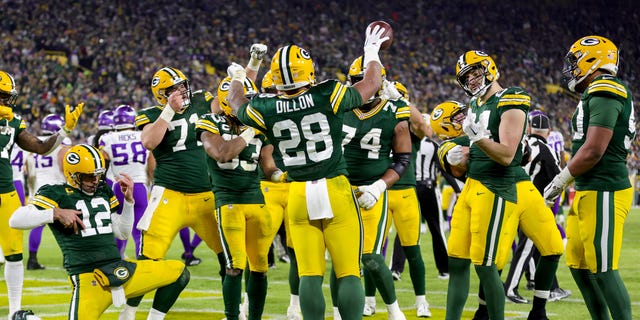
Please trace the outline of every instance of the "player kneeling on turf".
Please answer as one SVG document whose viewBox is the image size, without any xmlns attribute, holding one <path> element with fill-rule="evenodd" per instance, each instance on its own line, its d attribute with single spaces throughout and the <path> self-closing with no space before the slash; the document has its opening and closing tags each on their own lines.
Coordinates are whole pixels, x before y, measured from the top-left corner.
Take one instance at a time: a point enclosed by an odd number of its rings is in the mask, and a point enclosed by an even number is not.
<svg viewBox="0 0 640 320">
<path fill-rule="evenodd" d="M 120 205 L 111 188 L 104 182 L 105 160 L 101 153 L 92 146 L 82 144 L 71 147 L 64 156 L 63 167 L 66 183 L 58 185 L 46 185 L 40 188 L 27 205 L 16 210 L 10 220 L 10 227 L 18 229 L 29 229 L 42 225 L 48 224 L 64 256 L 64 267 L 67 271 L 73 290 L 68 319 L 97 319 L 112 303 L 118 307 L 124 304 L 126 298 L 136 297 L 157 289 L 148 319 L 163 319 L 189 281 L 189 273 L 181 261 L 173 260 L 156 261 L 150 260 L 138 261 L 122 260 L 114 238 L 127 239 L 133 227 L 133 181 L 126 173 L 117 179 L 125 198 L 122 214 L 118 215 L 117 210 Z"/>
</svg>

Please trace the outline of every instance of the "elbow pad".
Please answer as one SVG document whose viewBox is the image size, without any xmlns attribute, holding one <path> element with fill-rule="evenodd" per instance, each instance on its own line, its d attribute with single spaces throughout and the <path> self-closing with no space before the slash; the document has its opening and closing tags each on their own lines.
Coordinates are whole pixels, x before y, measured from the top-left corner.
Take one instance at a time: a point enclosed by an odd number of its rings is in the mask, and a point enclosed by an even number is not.
<svg viewBox="0 0 640 320">
<path fill-rule="evenodd" d="M 390 164 L 390 169 L 396 171 L 399 176 L 402 176 L 408 166 L 410 165 L 411 161 L 411 153 L 394 153 L 393 156 L 393 160 L 391 166 Z"/>
</svg>

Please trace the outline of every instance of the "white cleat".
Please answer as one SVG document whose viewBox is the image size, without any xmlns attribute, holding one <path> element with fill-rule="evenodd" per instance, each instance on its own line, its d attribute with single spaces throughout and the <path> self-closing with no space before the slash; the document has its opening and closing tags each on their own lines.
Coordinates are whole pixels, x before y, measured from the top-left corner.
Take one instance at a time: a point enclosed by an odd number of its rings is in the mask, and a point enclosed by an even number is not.
<svg viewBox="0 0 640 320">
<path fill-rule="evenodd" d="M 416 313 L 417 317 L 430 317 L 433 315 L 432 314 L 429 308 L 429 304 L 425 302 L 426 303 L 421 303 L 417 304 L 416 309 Z"/>
<path fill-rule="evenodd" d="M 287 320 L 302 320 L 302 318 L 300 306 L 298 306 L 290 305 L 287 309 Z"/>
<path fill-rule="evenodd" d="M 373 316 L 376 312 L 376 306 L 374 302 L 373 304 L 365 302 L 363 310 L 363 316 Z"/>
</svg>

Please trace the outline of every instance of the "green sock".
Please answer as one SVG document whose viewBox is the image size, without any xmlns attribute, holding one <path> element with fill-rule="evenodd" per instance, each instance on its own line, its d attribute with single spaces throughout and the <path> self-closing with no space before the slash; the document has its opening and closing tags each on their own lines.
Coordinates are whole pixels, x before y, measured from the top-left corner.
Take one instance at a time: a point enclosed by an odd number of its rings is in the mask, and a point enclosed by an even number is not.
<svg viewBox="0 0 640 320">
<path fill-rule="evenodd" d="M 627 290 L 619 274 L 618 270 L 611 270 L 595 274 L 595 278 L 604 296 L 608 298 L 607 301 L 611 315 L 613 319 L 622 319 L 624 320 L 631 319 L 631 311 L 630 298 Z"/>
<path fill-rule="evenodd" d="M 362 313 L 364 306 L 364 293 L 360 279 L 355 276 L 347 276 L 336 280 L 336 282 L 338 289 L 338 305 L 341 316 L 343 320 L 351 320 L 362 319 Z"/>
<path fill-rule="evenodd" d="M 495 265 L 489 266 L 480 266 L 476 265 L 475 270 L 478 275 L 483 288 L 486 299 L 485 298 L 490 319 L 497 320 L 504 319 L 504 308 L 505 298 L 504 287 L 497 269 Z"/>
<path fill-rule="evenodd" d="M 417 244 L 414 246 L 406 246 L 402 247 L 406 256 L 408 262 L 410 275 L 415 295 L 425 295 L 426 291 L 425 278 L 425 269 L 424 262 L 421 255 L 420 248 Z"/>
<path fill-rule="evenodd" d="M 257 319 L 261 319 L 264 310 L 265 302 L 267 291 L 268 284 L 267 277 L 267 273 L 254 272 L 250 272 L 249 279 L 246 285 L 246 288 L 249 299 L 249 315 L 248 319 L 252 320 Z"/>
<path fill-rule="evenodd" d="M 288 277 L 290 290 L 290 294 L 299 295 L 299 289 L 300 281 L 298 273 L 297 261 L 295 252 L 293 248 L 287 247 L 288 253 L 290 260 Z"/>
<path fill-rule="evenodd" d="M 187 285 L 190 279 L 190 274 L 186 266 L 183 271 L 179 277 L 173 283 L 163 287 L 157 289 L 153 301 L 153 308 L 164 313 L 168 312 L 178 298 L 180 294 Z"/>
<path fill-rule="evenodd" d="M 221 283 L 224 284 L 224 280 L 226 275 L 226 259 L 223 252 L 217 254 L 217 258 L 219 263 L 220 269 L 219 274 L 221 278 Z"/>
<path fill-rule="evenodd" d="M 330 294 L 332 301 L 332 306 L 337 308 L 338 304 L 338 289 L 337 278 L 335 274 L 335 271 L 332 266 L 330 277 Z"/>
<path fill-rule="evenodd" d="M 383 255 L 377 254 L 364 254 L 362 257 L 362 261 L 366 272 L 370 272 L 371 277 L 385 304 L 391 304 L 397 300 L 392 276 L 390 270 L 385 263 Z"/>
<path fill-rule="evenodd" d="M 571 273 L 574 280 L 580 290 L 584 300 L 592 319 L 600 320 L 601 319 L 610 319 L 608 312 L 608 306 L 606 300 L 595 279 L 595 277 L 588 269 L 578 269 L 570 268 Z"/>
<path fill-rule="evenodd" d="M 239 315 L 239 305 L 241 302 L 242 280 L 242 272 L 240 274 L 233 276 L 227 274 L 224 279 L 222 289 L 225 308 L 225 314 L 228 320 L 237 320 Z"/>
<path fill-rule="evenodd" d="M 302 276 L 300 279 L 300 288 L 299 292 L 301 309 L 304 320 L 323 320 L 326 306 L 322 290 L 322 283 L 323 281 L 322 276 Z"/>
<path fill-rule="evenodd" d="M 376 286 L 372 275 L 370 271 L 365 267 L 362 271 L 363 276 L 362 280 L 364 284 L 364 288 L 365 296 L 366 296 L 370 297 L 375 296 L 376 290 Z"/>
<path fill-rule="evenodd" d="M 456 320 L 461 319 L 464 306 L 469 292 L 470 280 L 470 259 L 464 259 L 449 257 L 448 259 L 450 279 L 449 277 L 447 296 L 446 313 L 446 320 Z"/>
<path fill-rule="evenodd" d="M 552 287 L 559 261 L 560 255 L 552 255 L 550 256 L 541 256 L 537 264 L 535 274 L 535 290 L 540 291 L 550 291 L 551 287 Z M 534 294 L 533 304 L 531 312 L 535 314 L 546 314 L 546 308 L 547 298 L 539 297 Z"/>
</svg>

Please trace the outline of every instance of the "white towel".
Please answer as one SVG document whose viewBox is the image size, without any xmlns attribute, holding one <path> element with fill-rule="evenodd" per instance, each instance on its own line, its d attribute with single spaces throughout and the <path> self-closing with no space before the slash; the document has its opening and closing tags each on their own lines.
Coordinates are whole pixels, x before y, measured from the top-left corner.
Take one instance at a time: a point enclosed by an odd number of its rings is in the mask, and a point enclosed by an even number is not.
<svg viewBox="0 0 640 320">
<path fill-rule="evenodd" d="M 150 199 L 143 215 L 137 225 L 136 228 L 141 231 L 145 231 L 148 230 L 152 217 L 162 198 L 165 189 L 166 188 L 154 185 L 152 188 L 150 195 Z"/>
<path fill-rule="evenodd" d="M 125 304 L 126 300 L 126 297 L 124 289 L 121 285 L 117 287 L 113 287 L 109 289 L 111 289 L 112 298 L 112 302 L 115 307 L 119 307 Z"/>
<path fill-rule="evenodd" d="M 324 178 L 319 180 L 307 181 L 306 184 L 306 197 L 307 211 L 309 219 L 312 220 L 329 219 L 334 217 L 332 210 L 327 187 L 326 179 Z"/>
</svg>

